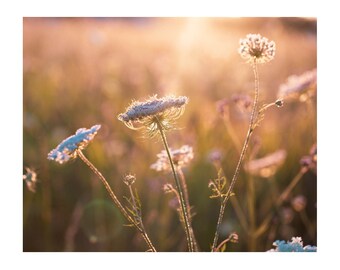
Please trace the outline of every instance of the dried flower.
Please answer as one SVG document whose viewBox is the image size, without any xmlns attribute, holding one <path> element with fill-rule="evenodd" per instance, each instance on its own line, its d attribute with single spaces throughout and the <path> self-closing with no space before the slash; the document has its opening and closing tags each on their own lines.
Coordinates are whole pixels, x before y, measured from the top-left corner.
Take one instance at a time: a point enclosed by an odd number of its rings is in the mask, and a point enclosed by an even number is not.
<svg viewBox="0 0 340 270">
<path fill-rule="evenodd" d="M 64 140 L 54 149 L 48 154 L 48 160 L 54 160 L 60 164 L 64 163 L 73 158 L 76 158 L 77 154 L 76 150 L 81 150 L 85 148 L 94 137 L 97 133 L 101 126 L 102 125 L 94 125 L 90 129 L 82 128 L 78 129 L 75 134 L 69 137 Z"/>
<path fill-rule="evenodd" d="M 246 59 L 248 63 L 249 62 L 253 62 L 255 59 L 257 63 L 265 63 L 270 61 L 274 59 L 276 48 L 275 42 L 273 41 L 269 41 L 267 38 L 263 37 L 259 34 L 248 34 L 245 39 L 241 39 L 240 41 L 240 45 L 239 52 L 242 58 Z"/>
<path fill-rule="evenodd" d="M 303 246 L 303 242 L 301 237 L 292 237 L 292 241 L 286 241 L 288 242 L 278 240 L 273 243 L 273 246 L 277 247 L 274 249 L 268 250 L 271 252 L 315 252 L 317 251 L 317 247 L 308 245 L 304 247 Z"/>
<path fill-rule="evenodd" d="M 35 171 L 25 166 L 26 172 L 23 176 L 23 180 L 24 180 L 29 191 L 34 192 L 36 191 L 37 177 L 37 175 Z"/>
<path fill-rule="evenodd" d="M 303 73 L 304 74 L 298 75 L 290 75 L 285 83 L 280 85 L 279 90 L 277 95 L 279 99 L 288 99 L 286 98 L 298 99 L 302 102 L 315 95 L 316 86 L 317 80 L 317 71 L 318 70 L 314 69 Z"/>
<path fill-rule="evenodd" d="M 304 209 L 305 209 L 307 202 L 306 197 L 302 195 L 299 195 L 297 196 L 292 199 L 291 204 L 295 211 L 300 212 Z"/>
<path fill-rule="evenodd" d="M 140 129 L 134 126 L 135 122 L 141 124 L 141 128 L 146 128 L 147 133 L 151 138 L 157 134 L 159 128 L 158 125 L 160 124 L 163 130 L 170 130 L 174 128 L 175 121 L 184 113 L 185 106 L 188 102 L 188 98 L 184 96 L 174 97 L 176 96 L 168 96 L 161 98 L 157 98 L 157 95 L 151 97 L 147 100 L 143 102 L 133 101 L 129 106 L 124 113 L 118 115 L 118 119 L 126 124 L 126 126 L 132 129 Z"/>
<path fill-rule="evenodd" d="M 174 165 L 178 167 L 183 167 L 187 165 L 192 160 L 194 156 L 192 147 L 191 147 L 187 145 L 183 145 L 181 148 L 174 150 L 170 149 L 171 156 L 173 161 Z M 170 171 L 171 169 L 169 159 L 166 151 L 162 149 L 161 153 L 157 154 L 158 159 L 155 163 L 150 166 L 150 168 L 155 170 L 158 171 Z"/>
<path fill-rule="evenodd" d="M 259 175 L 259 176 L 267 178 L 275 174 L 280 165 L 282 165 L 287 155 L 286 151 L 283 149 L 281 149 L 262 158 L 250 161 L 244 165 L 245 170 L 254 175 Z"/>
<path fill-rule="evenodd" d="M 129 186 L 133 185 L 136 179 L 136 176 L 134 175 L 129 174 L 125 176 L 123 182 L 128 186 Z"/>
</svg>

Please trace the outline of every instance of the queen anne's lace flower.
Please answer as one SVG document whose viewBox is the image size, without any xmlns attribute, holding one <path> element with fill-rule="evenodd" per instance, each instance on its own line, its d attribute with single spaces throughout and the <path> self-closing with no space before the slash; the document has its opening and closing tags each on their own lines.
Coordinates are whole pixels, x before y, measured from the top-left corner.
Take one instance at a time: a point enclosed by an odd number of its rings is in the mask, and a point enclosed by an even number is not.
<svg viewBox="0 0 340 270">
<path fill-rule="evenodd" d="M 147 100 L 143 102 L 137 101 L 133 101 L 126 110 L 125 112 L 118 115 L 118 119 L 126 124 L 129 128 L 134 129 L 145 128 L 147 132 L 151 137 L 155 135 L 158 130 L 160 125 L 163 130 L 169 130 L 174 128 L 174 124 L 177 119 L 181 116 L 184 110 L 185 106 L 188 102 L 188 98 L 184 96 L 174 97 L 176 96 L 166 96 L 158 99 L 156 95 L 151 97 Z M 136 123 L 141 125 L 139 128 L 135 125 Z"/>
<path fill-rule="evenodd" d="M 173 160 L 175 166 L 181 167 L 185 166 L 192 160 L 194 156 L 192 147 L 191 147 L 187 145 L 183 145 L 180 149 L 173 150 L 170 149 L 171 156 Z M 171 169 L 169 159 L 167 154 L 165 150 L 162 151 L 157 155 L 158 159 L 155 163 L 149 167 L 157 171 L 170 171 Z"/>
<path fill-rule="evenodd" d="M 75 134 L 69 137 L 64 140 L 54 149 L 48 154 L 48 159 L 53 160 L 61 164 L 66 162 L 71 159 L 77 156 L 76 150 L 80 150 L 84 149 L 97 133 L 101 126 L 102 125 L 94 125 L 90 129 L 82 128 L 78 129 Z"/>
<path fill-rule="evenodd" d="M 271 252 L 315 252 L 317 251 L 317 247 L 308 245 L 304 247 L 303 246 L 302 238 L 300 237 L 292 237 L 292 240 L 286 243 L 286 241 L 278 240 L 273 243 L 273 246 L 277 247 L 274 249 L 268 250 Z"/>
<path fill-rule="evenodd" d="M 275 42 L 273 41 L 269 41 L 267 38 L 263 37 L 259 34 L 248 34 L 245 39 L 241 39 L 240 42 L 239 52 L 242 58 L 246 59 L 248 63 L 249 62 L 253 62 L 255 58 L 257 63 L 265 63 L 270 61 L 274 59 L 276 48 Z"/>
</svg>

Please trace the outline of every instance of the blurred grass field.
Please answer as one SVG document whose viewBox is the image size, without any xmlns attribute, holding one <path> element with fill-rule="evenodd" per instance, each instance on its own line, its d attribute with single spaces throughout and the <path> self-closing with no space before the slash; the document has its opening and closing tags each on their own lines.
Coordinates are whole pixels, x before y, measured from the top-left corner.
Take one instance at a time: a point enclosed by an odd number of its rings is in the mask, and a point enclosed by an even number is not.
<svg viewBox="0 0 340 270">
<path fill-rule="evenodd" d="M 126 173 L 136 174 L 136 184 L 142 204 L 143 217 L 146 229 L 156 248 L 161 251 L 184 251 L 186 247 L 185 236 L 176 212 L 171 206 L 171 196 L 163 192 L 162 185 L 172 181 L 172 176 L 151 170 L 149 166 L 157 160 L 156 156 L 163 148 L 161 141 L 142 138 L 141 133 L 129 129 L 117 120 L 117 115 L 125 110 L 132 99 L 143 100 L 154 94 L 161 96 L 168 94 L 185 95 L 190 99 L 184 114 L 178 121 L 179 130 L 168 133 L 169 146 L 176 149 L 185 144 L 193 146 L 195 156 L 192 164 L 184 169 L 189 191 L 190 201 L 194 208 L 193 226 L 201 251 L 208 251 L 213 240 L 219 208 L 218 200 L 210 199 L 209 180 L 216 178 L 217 172 L 207 157 L 212 150 L 220 150 L 223 156 L 222 165 L 227 178 L 231 180 L 239 155 L 216 108 L 216 103 L 235 94 L 248 94 L 252 96 L 254 83 L 252 69 L 237 53 L 239 39 L 250 33 L 259 33 L 276 42 L 277 52 L 273 61 L 259 67 L 260 77 L 260 103 L 274 102 L 280 85 L 290 76 L 316 68 L 316 21 L 312 19 L 294 18 L 24 18 L 23 123 L 24 166 L 35 169 L 39 181 L 34 194 L 24 186 L 23 211 L 24 251 L 146 251 L 144 242 L 134 229 L 124 226 L 125 222 L 94 174 L 79 159 L 60 165 L 47 159 L 48 152 L 79 128 L 102 124 L 102 129 L 84 152 L 109 181 L 120 199 L 129 192 L 122 181 Z M 283 190 L 300 170 L 300 160 L 316 141 L 316 97 L 307 102 L 289 101 L 280 108 L 270 108 L 252 138 L 261 143 L 256 159 L 280 149 L 285 149 L 288 157 L 271 178 L 253 176 L 256 198 L 256 223 L 260 224 L 272 207 L 275 196 Z M 316 245 L 316 172 L 308 171 L 275 215 L 268 230 L 257 239 L 256 251 L 267 251 L 275 239 L 288 240 L 295 236 L 301 236 L 305 244 Z M 220 234 L 222 239 L 235 231 L 240 241 L 227 245 L 227 251 L 249 251 L 249 236 L 242 228 L 233 208 L 229 202 Z M 246 118 L 234 111 L 229 117 L 239 141 L 243 142 L 248 128 Z M 249 177 L 243 170 L 235 188 L 235 193 L 246 216 L 247 214 L 246 182 Z M 307 202 L 305 213 L 308 221 L 291 207 L 291 198 L 303 194 Z"/>
</svg>

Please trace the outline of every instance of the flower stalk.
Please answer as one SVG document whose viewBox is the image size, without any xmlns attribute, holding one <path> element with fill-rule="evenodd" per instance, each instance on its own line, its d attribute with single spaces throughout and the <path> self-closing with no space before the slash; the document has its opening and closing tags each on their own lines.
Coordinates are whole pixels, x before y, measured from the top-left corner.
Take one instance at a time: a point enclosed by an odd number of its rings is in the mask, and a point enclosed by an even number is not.
<svg viewBox="0 0 340 270">
<path fill-rule="evenodd" d="M 182 213 L 184 221 L 186 237 L 187 238 L 188 246 L 189 251 L 192 252 L 194 251 L 194 245 L 191 233 L 189 232 L 192 230 L 190 225 L 187 206 L 184 199 L 183 192 L 178 175 L 175 168 L 171 155 L 170 151 L 164 131 L 161 123 L 157 117 L 156 115 L 155 117 L 155 121 L 157 124 L 158 129 L 162 139 L 164 146 L 168 156 L 172 171 L 175 181 L 176 186 L 179 196 Z"/>
</svg>

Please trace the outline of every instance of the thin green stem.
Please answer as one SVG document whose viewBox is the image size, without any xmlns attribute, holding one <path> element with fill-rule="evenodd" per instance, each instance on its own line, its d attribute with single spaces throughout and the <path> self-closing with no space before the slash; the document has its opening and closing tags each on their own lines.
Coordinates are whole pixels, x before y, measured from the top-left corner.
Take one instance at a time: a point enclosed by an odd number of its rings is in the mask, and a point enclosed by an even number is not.
<svg viewBox="0 0 340 270">
<path fill-rule="evenodd" d="M 151 250 L 151 251 L 156 252 L 156 250 L 153 245 L 147 234 L 136 222 L 127 212 L 116 196 L 105 178 L 101 173 L 84 155 L 81 150 L 77 150 L 77 153 L 80 158 L 99 178 L 108 192 L 113 202 L 128 221 L 132 223 L 141 234 L 143 238 Z"/>
<path fill-rule="evenodd" d="M 171 155 L 170 151 L 164 131 L 162 125 L 157 117 L 155 117 L 155 121 L 157 122 L 158 127 L 164 146 L 168 156 L 173 174 L 175 181 L 176 187 L 179 195 L 182 213 L 184 221 L 185 227 L 185 231 L 187 239 L 189 252 L 193 252 L 194 250 L 194 246 L 192 238 L 190 231 L 191 231 L 191 227 L 189 222 L 188 213 L 187 207 L 184 198 L 182 188 L 180 184 L 180 181 L 176 171 L 175 168 Z"/>
<path fill-rule="evenodd" d="M 215 250 L 218 241 L 220 225 L 222 221 L 226 204 L 228 200 L 232 193 L 234 186 L 239 175 L 242 163 L 248 147 L 250 138 L 252 133 L 254 129 L 254 124 L 256 117 L 259 89 L 259 82 L 257 66 L 256 58 L 254 58 L 253 66 L 253 70 L 255 79 L 255 92 L 252 110 L 249 123 L 248 131 L 241 152 L 231 183 L 224 199 L 221 205 L 218 219 L 217 223 L 216 230 L 212 247 L 212 251 Z"/>
</svg>

